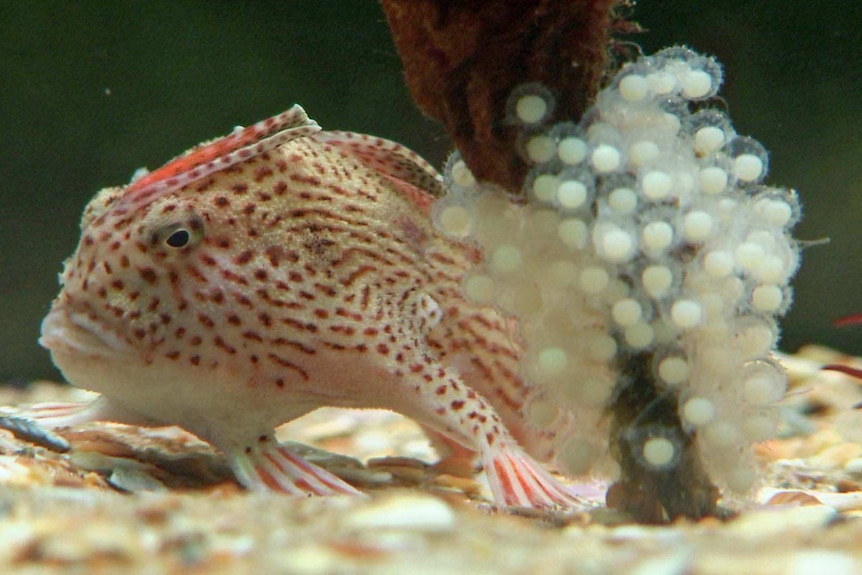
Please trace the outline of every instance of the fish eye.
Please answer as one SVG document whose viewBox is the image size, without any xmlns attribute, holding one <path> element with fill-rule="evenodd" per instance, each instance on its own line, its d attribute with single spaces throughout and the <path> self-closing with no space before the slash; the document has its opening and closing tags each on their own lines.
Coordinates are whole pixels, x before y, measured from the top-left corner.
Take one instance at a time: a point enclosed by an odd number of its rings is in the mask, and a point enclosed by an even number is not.
<svg viewBox="0 0 862 575">
<path fill-rule="evenodd" d="M 165 242 L 169 247 L 176 248 L 182 248 L 188 245 L 191 240 L 191 235 L 189 231 L 181 228 L 174 231 L 166 238 Z"/>
<path fill-rule="evenodd" d="M 195 246 L 204 238 L 204 222 L 197 214 L 191 213 L 180 219 L 175 219 L 175 217 L 161 218 L 155 222 L 149 229 L 143 232 L 148 234 L 148 245 L 166 256 L 165 250 L 169 253 L 184 253 Z"/>
</svg>

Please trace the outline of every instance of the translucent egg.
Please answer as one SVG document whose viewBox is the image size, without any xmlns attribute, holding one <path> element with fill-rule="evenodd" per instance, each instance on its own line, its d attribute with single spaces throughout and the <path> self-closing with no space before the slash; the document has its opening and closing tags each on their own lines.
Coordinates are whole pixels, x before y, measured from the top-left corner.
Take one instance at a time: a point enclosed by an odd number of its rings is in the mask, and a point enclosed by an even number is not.
<svg viewBox="0 0 862 575">
<path fill-rule="evenodd" d="M 657 299 L 666 296 L 673 284 L 673 273 L 667 266 L 661 265 L 652 265 L 645 268 L 641 275 L 641 282 L 644 289 L 650 296 Z"/>
<path fill-rule="evenodd" d="M 772 314 L 778 311 L 784 305 L 784 291 L 782 287 L 772 284 L 766 284 L 755 287 L 752 291 L 751 302 L 754 309 L 758 311 Z"/>
<path fill-rule="evenodd" d="M 603 225 L 597 225 L 594 230 L 594 242 L 599 257 L 611 263 L 621 263 L 630 260 L 635 254 L 637 247 L 637 241 L 633 235 L 619 227 L 613 224 L 607 224 Z"/>
<path fill-rule="evenodd" d="M 496 289 L 496 281 L 491 277 L 484 274 L 471 274 L 466 279 L 464 285 L 464 290 L 466 295 L 469 300 L 480 305 L 490 304 L 494 301 Z"/>
<path fill-rule="evenodd" d="M 716 93 L 722 81 L 722 74 L 721 67 L 715 59 L 703 56 L 685 47 L 675 46 L 660 51 L 654 57 L 656 62 L 663 64 L 664 69 L 673 74 L 682 87 L 682 94 L 686 99 L 697 100 L 709 97 Z"/>
<path fill-rule="evenodd" d="M 589 239 L 589 230 L 587 225 L 583 220 L 576 218 L 569 218 L 561 220 L 557 228 L 557 234 L 561 242 L 568 247 L 574 249 L 584 249 Z"/>
<path fill-rule="evenodd" d="M 777 425 L 774 419 L 765 415 L 753 415 L 746 418 L 743 423 L 743 432 L 749 441 L 757 442 L 761 442 L 775 437 L 777 430 Z"/>
<path fill-rule="evenodd" d="M 547 102 L 541 96 L 533 94 L 528 94 L 519 98 L 516 103 L 516 113 L 518 118 L 525 123 L 532 124 L 538 123 L 547 115 L 548 109 Z"/>
<path fill-rule="evenodd" d="M 720 338 L 718 339 L 714 338 L 707 344 L 699 348 L 699 360 L 698 365 L 700 373 L 704 374 L 708 373 L 710 376 L 722 379 L 736 375 L 736 371 L 739 365 L 738 357 L 735 351 L 731 349 L 727 342 Z M 713 326 L 706 326 L 709 329 Z"/>
<path fill-rule="evenodd" d="M 559 184 L 556 191 L 556 196 L 557 204 L 562 208 L 568 210 L 575 210 L 587 206 L 591 200 L 592 195 L 592 191 L 588 184 L 577 179 L 562 179 Z"/>
<path fill-rule="evenodd" d="M 695 327 L 701 323 L 703 313 L 701 306 L 698 302 L 686 299 L 680 299 L 673 303 L 670 310 L 670 317 L 672 322 L 681 329 L 690 329 Z"/>
<path fill-rule="evenodd" d="M 645 77 L 639 74 L 629 74 L 621 79 L 618 86 L 620 94 L 625 101 L 632 102 L 638 102 L 644 100 L 647 96 L 649 88 L 649 83 Z"/>
<path fill-rule="evenodd" d="M 698 129 L 695 133 L 695 151 L 702 156 L 713 153 L 722 147 L 726 140 L 726 135 L 724 131 L 721 127 L 708 125 Z"/>
<path fill-rule="evenodd" d="M 733 272 L 736 261 L 733 254 L 725 250 L 714 250 L 707 253 L 703 260 L 703 267 L 705 272 L 714 278 L 720 278 L 728 276 Z"/>
<path fill-rule="evenodd" d="M 750 317 L 737 322 L 736 332 L 734 337 L 737 347 L 746 359 L 759 357 L 767 355 L 771 349 L 775 346 L 778 334 L 778 330 L 777 326 L 773 321 L 762 318 Z"/>
<path fill-rule="evenodd" d="M 610 276 L 605 268 L 592 266 L 583 269 L 580 274 L 579 281 L 579 286 L 585 293 L 593 295 L 598 294 L 605 290 L 608 286 L 610 282 Z"/>
<path fill-rule="evenodd" d="M 710 95 L 713 91 L 713 80 L 708 72 L 701 70 L 693 70 L 683 78 L 682 89 L 682 94 L 689 99 L 700 99 Z"/>
<path fill-rule="evenodd" d="M 661 359 L 658 364 L 657 369 L 659 378 L 667 384 L 674 386 L 682 384 L 689 378 L 690 370 L 688 362 L 683 356 L 671 355 Z"/>
<path fill-rule="evenodd" d="M 549 136 L 542 134 L 539 134 L 529 137 L 524 145 L 527 157 L 532 163 L 541 164 L 549 162 L 556 156 L 557 152 L 556 144 Z"/>
<path fill-rule="evenodd" d="M 655 142 L 648 140 L 641 140 L 631 145 L 629 152 L 629 161 L 636 167 L 644 166 L 657 159 L 660 155 L 660 150 L 658 146 Z"/>
<path fill-rule="evenodd" d="M 554 104 L 554 99 L 550 89 L 539 83 L 528 83 L 517 87 L 512 92 L 507 104 L 510 121 L 529 126 L 534 126 L 542 123 L 548 119 L 553 112 Z"/>
<path fill-rule="evenodd" d="M 739 180 L 745 183 L 751 183 L 759 181 L 765 176 L 768 166 L 768 154 L 762 144 L 750 137 L 736 137 L 727 143 L 726 152 L 732 158 L 733 166 L 733 171 Z"/>
<path fill-rule="evenodd" d="M 682 124 L 680 117 L 676 114 L 669 112 L 667 112 L 662 115 L 661 120 L 661 124 L 664 130 L 666 130 L 671 134 L 676 134 L 680 131 Z"/>
<path fill-rule="evenodd" d="M 651 437 L 644 442 L 642 452 L 642 456 L 646 463 L 652 467 L 659 468 L 667 467 L 676 459 L 677 453 L 676 447 L 672 441 L 665 437 Z"/>
<path fill-rule="evenodd" d="M 645 322 L 641 321 L 629 326 L 624 329 L 623 337 L 626 344 L 630 347 L 639 350 L 647 348 L 653 344 L 655 340 L 655 332 L 652 326 Z"/>
<path fill-rule="evenodd" d="M 454 184 L 466 188 L 472 188 L 476 183 L 475 178 L 466 164 L 458 153 L 453 153 L 449 160 L 445 171 L 449 176 Z"/>
<path fill-rule="evenodd" d="M 454 204 L 456 205 L 445 205 L 437 214 L 437 223 L 441 230 L 448 235 L 457 238 L 466 238 L 471 232 L 471 225 L 472 221 L 470 212 L 465 206 Z"/>
<path fill-rule="evenodd" d="M 641 304 L 637 300 L 630 298 L 624 298 L 613 304 L 612 311 L 612 316 L 615 322 L 622 326 L 632 326 L 638 323 L 642 317 L 643 311 Z"/>
<path fill-rule="evenodd" d="M 734 253 L 736 260 L 745 271 L 753 271 L 760 267 L 766 258 L 766 253 L 762 245 L 755 242 L 747 241 L 738 245 Z"/>
<path fill-rule="evenodd" d="M 653 170 L 645 173 L 641 179 L 640 186 L 642 193 L 649 199 L 655 201 L 661 200 L 667 197 L 673 189 L 673 181 L 671 176 L 666 172 L 658 170 Z"/>
<path fill-rule="evenodd" d="M 530 404 L 527 410 L 527 416 L 530 423 L 535 426 L 541 428 L 546 428 L 553 424 L 558 418 L 560 414 L 559 408 L 549 401 L 535 401 Z"/>
<path fill-rule="evenodd" d="M 691 242 L 701 242 L 707 239 L 712 235 L 713 227 L 713 219 L 711 215 L 705 211 L 699 210 L 693 210 L 685 215 L 683 219 L 683 232 L 685 239 Z"/>
<path fill-rule="evenodd" d="M 682 413 L 685 420 L 692 425 L 699 426 L 704 425 L 712 421 L 715 415 L 715 407 L 712 401 L 703 397 L 692 397 L 685 402 L 683 406 Z"/>
<path fill-rule="evenodd" d="M 762 159 L 755 155 L 751 154 L 741 154 L 733 159 L 733 171 L 739 179 L 745 182 L 752 182 L 760 179 L 764 171 L 764 164 Z"/>
<path fill-rule="evenodd" d="M 586 158 L 588 151 L 588 145 L 583 139 L 575 137 L 567 137 L 560 140 L 557 149 L 557 154 L 562 162 L 569 165 L 575 165 L 580 163 Z"/>
<path fill-rule="evenodd" d="M 774 231 L 761 229 L 754 229 L 747 234 L 746 241 L 754 242 L 760 244 L 765 250 L 770 251 L 774 250 L 777 244 L 778 239 Z"/>
<path fill-rule="evenodd" d="M 566 369 L 568 365 L 568 355 L 566 351 L 559 347 L 548 347 L 543 349 L 539 352 L 536 360 L 539 371 L 548 376 L 557 376 L 563 373 Z"/>
<path fill-rule="evenodd" d="M 587 349 L 587 353 L 592 359 L 600 361 L 609 361 L 616 355 L 617 349 L 617 345 L 614 339 L 608 335 L 599 335 L 588 340 Z"/>
<path fill-rule="evenodd" d="M 672 244 L 674 240 L 674 232 L 673 228 L 669 223 L 662 221 L 655 221 L 647 224 L 641 229 L 641 246 L 644 252 L 648 254 L 658 254 L 667 250 Z"/>
<path fill-rule="evenodd" d="M 759 405 L 775 403 L 783 397 L 786 387 L 786 374 L 778 365 L 769 360 L 754 360 L 745 364 L 741 378 L 741 387 L 743 399 L 748 403 Z"/>
<path fill-rule="evenodd" d="M 613 172 L 620 167 L 622 158 L 620 152 L 616 147 L 606 144 L 601 144 L 595 148 L 592 153 L 590 159 L 593 169 L 600 174 L 605 174 Z"/>
<path fill-rule="evenodd" d="M 668 68 L 674 65 L 682 65 L 695 60 L 701 56 L 693 50 L 687 47 L 677 45 L 664 48 L 657 52 L 652 57 L 655 66 L 662 66 Z"/>
<path fill-rule="evenodd" d="M 765 198 L 756 202 L 753 207 L 763 218 L 771 224 L 780 227 L 786 226 L 792 219 L 794 215 L 794 211 L 790 204 L 782 200 Z"/>
<path fill-rule="evenodd" d="M 720 150 L 730 138 L 735 135 L 730 121 L 725 113 L 712 108 L 703 108 L 692 114 L 687 120 L 688 133 L 694 134 L 694 146 L 697 158 L 708 156 Z"/>
<path fill-rule="evenodd" d="M 649 87 L 652 91 L 658 95 L 668 95 L 675 91 L 678 87 L 676 79 L 674 75 L 664 70 L 662 70 L 648 74 L 646 77 Z"/>
<path fill-rule="evenodd" d="M 603 379 L 596 377 L 586 377 L 577 384 L 576 397 L 578 402 L 586 405 L 598 407 L 606 405 L 607 401 L 611 398 L 614 386 L 614 381 L 610 379 Z"/>
<path fill-rule="evenodd" d="M 621 187 L 613 190 L 608 196 L 607 201 L 612 210 L 620 214 L 627 214 L 631 213 L 636 209 L 638 201 L 637 195 L 635 191 L 629 188 Z"/>
<path fill-rule="evenodd" d="M 522 253 L 520 248 L 514 245 L 509 244 L 505 244 L 496 248 L 493 252 L 490 263 L 490 268 L 496 272 L 503 273 L 511 273 L 516 271 L 521 268 L 523 261 Z"/>
<path fill-rule="evenodd" d="M 799 206 L 795 192 L 776 189 L 767 189 L 756 198 L 752 206 L 753 211 L 764 221 L 777 228 L 785 228 L 790 227 L 795 224 L 799 217 Z"/>
<path fill-rule="evenodd" d="M 600 448 L 595 444 L 574 435 L 567 439 L 560 451 L 559 458 L 562 464 L 569 473 L 576 476 L 588 473 L 601 454 Z"/>
<path fill-rule="evenodd" d="M 555 192 L 559 182 L 558 178 L 555 174 L 549 173 L 538 173 L 529 181 L 530 186 L 527 192 L 538 201 L 546 203 L 551 203 L 554 198 Z"/>
<path fill-rule="evenodd" d="M 724 420 L 714 421 L 703 428 L 702 433 L 703 440 L 712 448 L 721 449 L 729 449 L 737 446 L 743 440 L 740 431 L 734 423 Z"/>
<path fill-rule="evenodd" d="M 753 470 L 742 466 L 736 466 L 727 476 L 726 481 L 729 489 L 737 493 L 745 493 L 751 490 L 754 485 L 756 480 L 756 476 Z"/>
<path fill-rule="evenodd" d="M 726 189 L 728 182 L 728 175 L 726 171 L 719 167 L 714 166 L 701 169 L 699 173 L 698 181 L 701 189 L 705 194 L 714 195 L 722 193 Z"/>
</svg>

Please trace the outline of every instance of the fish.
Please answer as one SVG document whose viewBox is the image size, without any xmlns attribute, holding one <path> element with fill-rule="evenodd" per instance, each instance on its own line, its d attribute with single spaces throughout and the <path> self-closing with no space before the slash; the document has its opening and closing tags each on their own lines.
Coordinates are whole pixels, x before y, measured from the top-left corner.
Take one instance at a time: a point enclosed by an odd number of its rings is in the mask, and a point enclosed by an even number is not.
<svg viewBox="0 0 862 575">
<path fill-rule="evenodd" d="M 70 384 L 101 394 L 92 404 L 55 406 L 36 414 L 42 423 L 55 427 L 91 421 L 113 421 L 143 425 L 179 425 L 223 451 L 240 483 L 248 489 L 304 496 L 360 494 L 353 486 L 275 441 L 274 428 L 324 406 L 389 409 L 418 421 L 443 456 L 441 464 L 461 468 L 479 454 L 495 504 L 502 508 L 580 508 L 584 503 L 539 462 L 549 460 L 553 431 L 528 424 L 523 409 L 534 393 L 518 372 L 521 349 L 512 321 L 495 308 L 466 301 L 461 287 L 465 274 L 483 257 L 476 247 L 449 238 L 435 228 L 430 214 L 435 200 L 446 192 L 443 178 L 426 160 L 399 144 L 373 136 L 321 129 L 297 104 L 284 113 L 200 145 L 126 185 L 98 191 L 83 211 L 80 242 L 61 273 L 61 290 L 42 324 L 40 341 Z"/>
</svg>

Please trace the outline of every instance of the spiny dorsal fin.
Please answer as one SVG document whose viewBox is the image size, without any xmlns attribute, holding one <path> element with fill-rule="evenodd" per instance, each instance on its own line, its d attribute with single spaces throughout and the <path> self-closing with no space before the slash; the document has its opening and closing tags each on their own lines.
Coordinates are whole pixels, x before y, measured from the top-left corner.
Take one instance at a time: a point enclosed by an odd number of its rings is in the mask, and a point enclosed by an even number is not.
<svg viewBox="0 0 862 575">
<path fill-rule="evenodd" d="M 337 148 L 357 158 L 361 163 L 391 179 L 395 184 L 400 184 L 399 189 L 403 192 L 426 213 L 435 199 L 445 195 L 445 190 L 442 176 L 425 160 L 413 151 L 398 143 L 378 137 L 346 131 L 325 131 L 314 134 L 313 139 Z"/>
<path fill-rule="evenodd" d="M 117 215 L 128 213 L 202 178 L 253 158 L 298 137 L 308 136 L 321 130 L 314 120 L 309 119 L 302 107 L 295 105 L 286 111 L 243 129 L 238 128 L 230 134 L 195 147 L 156 170 L 132 182 L 125 190 L 123 196 L 114 209 Z"/>
</svg>

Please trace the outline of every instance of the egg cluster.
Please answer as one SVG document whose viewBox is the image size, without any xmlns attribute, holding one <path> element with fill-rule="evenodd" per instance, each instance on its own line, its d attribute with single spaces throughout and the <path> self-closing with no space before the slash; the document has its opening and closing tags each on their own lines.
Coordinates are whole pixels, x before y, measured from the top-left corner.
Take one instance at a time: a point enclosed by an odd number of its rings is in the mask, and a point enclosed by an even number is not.
<svg viewBox="0 0 862 575">
<path fill-rule="evenodd" d="M 476 181 L 456 154 L 446 166 L 450 192 L 434 206 L 435 224 L 450 236 L 475 242 L 485 251 L 484 265 L 464 278 L 465 295 L 475 302 L 492 304 L 517 317 L 526 348 L 523 375 L 544 393 L 527 414 L 535 425 L 550 426 L 565 413 L 571 413 L 576 424 L 559 450 L 558 461 L 573 474 L 609 472 L 607 407 L 615 396 L 627 358 L 644 358 L 661 394 L 675 396 L 685 432 L 696 436 L 704 466 L 714 480 L 736 492 L 746 492 L 755 480 L 748 446 L 775 435 L 778 402 L 785 392 L 785 371 L 771 356 L 779 335 L 776 319 L 786 312 L 792 298 L 788 282 L 799 264 L 799 250 L 788 233 L 801 213 L 795 191 L 762 185 L 768 166 L 767 152 L 756 140 L 736 134 L 727 115 L 709 105 L 721 82 L 723 70 L 715 60 L 678 46 L 626 65 L 579 122 L 553 122 L 554 98 L 546 88 L 529 83 L 514 92 L 508 104 L 509 121 L 519 126 L 521 152 L 532 168 L 518 199 Z M 660 469 L 672 466 L 679 455 L 679 439 L 657 428 L 639 440 L 643 465 Z"/>
</svg>

